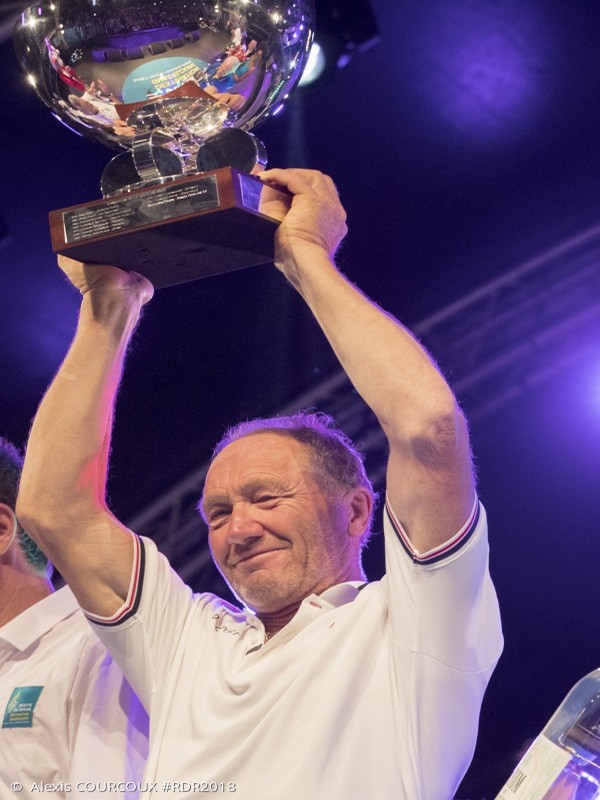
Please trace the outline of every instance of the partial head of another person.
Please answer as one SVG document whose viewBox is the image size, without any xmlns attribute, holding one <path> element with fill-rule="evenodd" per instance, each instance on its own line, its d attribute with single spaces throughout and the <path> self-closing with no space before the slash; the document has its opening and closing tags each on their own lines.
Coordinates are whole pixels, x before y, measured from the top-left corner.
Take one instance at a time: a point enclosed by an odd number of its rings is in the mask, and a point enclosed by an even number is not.
<svg viewBox="0 0 600 800">
<path fill-rule="evenodd" d="M 52 573 L 52 566 L 45 555 L 19 524 L 14 513 L 15 509 L 19 483 L 23 462 L 22 456 L 16 447 L 4 438 L 0 437 L 0 559 L 7 557 L 15 541 L 19 551 L 20 557 L 19 562 L 28 573 L 44 578 L 49 578 Z"/>
</svg>

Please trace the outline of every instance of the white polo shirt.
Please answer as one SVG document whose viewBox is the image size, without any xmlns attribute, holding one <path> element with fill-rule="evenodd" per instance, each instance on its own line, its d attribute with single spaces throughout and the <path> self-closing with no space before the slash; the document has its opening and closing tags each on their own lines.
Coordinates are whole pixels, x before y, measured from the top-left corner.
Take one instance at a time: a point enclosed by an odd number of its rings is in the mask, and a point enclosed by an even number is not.
<svg viewBox="0 0 600 800">
<path fill-rule="evenodd" d="M 157 784 L 147 796 L 170 798 L 227 796 L 247 800 L 449 800 L 472 758 L 483 692 L 503 646 L 496 596 L 487 569 L 488 552 L 485 513 L 476 502 L 469 522 L 443 546 L 422 556 L 415 553 L 390 509 L 385 514 L 387 575 L 380 581 L 368 584 L 345 583 L 306 598 L 293 620 L 266 644 L 261 621 L 210 594 L 194 595 L 172 570 L 151 541 L 136 538 L 134 571 L 128 600 L 112 619 L 93 618 L 97 631 L 151 711 L 152 729 L 146 780 Z"/>
<path fill-rule="evenodd" d="M 71 591 L 65 587 L 34 604 L 0 629 L 0 798 L 94 798 L 138 798 L 138 790 L 124 783 L 141 782 L 147 751 L 147 715 L 119 670 L 87 623 Z M 122 783 L 105 791 L 103 784 Z M 11 785 L 20 782 L 22 791 Z M 92 783 L 101 788 L 92 792 Z"/>
</svg>

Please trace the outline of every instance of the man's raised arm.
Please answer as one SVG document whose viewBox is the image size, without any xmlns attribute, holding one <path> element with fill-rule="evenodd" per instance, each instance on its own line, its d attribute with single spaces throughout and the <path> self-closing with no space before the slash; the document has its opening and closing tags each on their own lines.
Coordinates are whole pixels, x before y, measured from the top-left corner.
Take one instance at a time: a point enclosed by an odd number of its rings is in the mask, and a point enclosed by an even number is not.
<svg viewBox="0 0 600 800">
<path fill-rule="evenodd" d="M 291 207 L 279 229 L 276 239 L 276 264 L 308 304 L 354 386 L 376 415 L 387 437 L 390 448 L 387 483 L 390 502 L 417 552 L 424 553 L 440 545 L 463 526 L 472 510 L 475 494 L 469 442 L 466 422 L 449 387 L 429 355 L 406 328 L 370 301 L 342 276 L 333 263 L 333 254 L 346 232 L 345 214 L 332 181 L 321 173 L 301 170 L 270 170 L 261 174 L 265 183 L 286 187 L 294 196 Z M 278 213 L 277 200 L 264 204 L 265 213 Z"/>
<path fill-rule="evenodd" d="M 404 327 L 368 300 L 339 273 L 332 261 L 333 254 L 346 231 L 345 216 L 332 181 L 318 172 L 299 170 L 273 170 L 263 173 L 265 182 L 286 186 L 294 196 L 290 210 L 268 197 L 261 210 L 285 217 L 276 236 L 276 263 L 309 305 L 355 387 L 376 414 L 390 442 L 388 489 L 392 506 L 419 553 L 437 546 L 465 523 L 475 497 L 466 424 L 450 390 L 426 352 Z M 63 258 L 60 265 L 83 295 L 79 324 L 73 345 L 38 410 L 29 441 L 17 509 L 21 523 L 42 546 L 70 584 L 84 609 L 101 616 L 111 616 L 127 595 L 133 552 L 130 536 L 105 506 L 105 483 L 113 408 L 127 346 L 143 305 L 153 295 L 151 285 L 140 276 L 109 267 L 88 266 Z"/>
<path fill-rule="evenodd" d="M 133 548 L 130 535 L 108 510 L 105 501 L 105 484 L 114 404 L 128 343 L 138 320 L 142 306 L 152 297 L 152 286 L 141 276 L 106 266 L 84 265 L 67 258 L 59 257 L 60 266 L 83 295 L 77 331 L 72 346 L 40 405 L 32 427 L 21 480 L 16 512 L 20 523 L 41 546 L 67 581 L 83 607 L 99 616 L 110 616 L 121 606 L 127 595 L 132 568 Z"/>
</svg>

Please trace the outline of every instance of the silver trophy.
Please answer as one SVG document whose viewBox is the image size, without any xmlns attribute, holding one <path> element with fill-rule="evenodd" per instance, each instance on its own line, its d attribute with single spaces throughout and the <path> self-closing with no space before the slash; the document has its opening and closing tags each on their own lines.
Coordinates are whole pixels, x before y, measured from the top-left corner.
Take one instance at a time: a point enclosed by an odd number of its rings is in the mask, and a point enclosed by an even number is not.
<svg viewBox="0 0 600 800">
<path fill-rule="evenodd" d="M 314 24 L 314 0 L 65 0 L 45 0 L 26 9 L 15 26 L 14 41 L 18 57 L 31 85 L 56 118 L 77 133 L 121 151 L 109 162 L 101 178 L 101 191 L 106 199 L 50 213 L 54 249 L 85 260 L 109 262 L 144 273 L 160 286 L 269 260 L 269 253 L 258 252 L 253 240 L 264 238 L 272 254 L 273 221 L 260 219 L 261 183 L 250 175 L 266 165 L 265 146 L 250 130 L 278 111 L 302 75 L 312 41 Z M 185 240 L 178 273 L 176 264 L 170 276 L 156 274 L 134 255 L 141 249 L 153 263 L 168 253 L 172 262 L 174 239 Z M 207 273 L 195 274 L 199 258 L 213 265 Z M 237 251 L 230 267 L 224 249 Z M 190 247 L 190 235 L 198 245 Z M 213 226 L 223 228 L 220 236 Z"/>
</svg>

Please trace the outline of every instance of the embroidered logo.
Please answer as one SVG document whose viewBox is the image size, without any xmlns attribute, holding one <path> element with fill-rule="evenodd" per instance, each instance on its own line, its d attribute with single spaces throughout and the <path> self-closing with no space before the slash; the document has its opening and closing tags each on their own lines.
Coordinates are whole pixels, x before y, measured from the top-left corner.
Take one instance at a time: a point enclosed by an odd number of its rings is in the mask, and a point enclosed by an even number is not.
<svg viewBox="0 0 600 800">
<path fill-rule="evenodd" d="M 240 636 L 240 631 L 237 629 L 228 625 L 222 621 L 223 615 L 216 613 L 212 615 L 211 619 L 215 620 L 215 631 L 223 632 L 228 633 L 235 636 Z"/>
<path fill-rule="evenodd" d="M 2 728 L 32 727 L 34 710 L 44 686 L 27 686 L 25 687 L 16 687 L 13 691 L 6 707 L 3 720 Z"/>
</svg>

